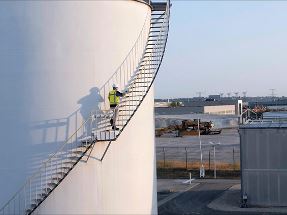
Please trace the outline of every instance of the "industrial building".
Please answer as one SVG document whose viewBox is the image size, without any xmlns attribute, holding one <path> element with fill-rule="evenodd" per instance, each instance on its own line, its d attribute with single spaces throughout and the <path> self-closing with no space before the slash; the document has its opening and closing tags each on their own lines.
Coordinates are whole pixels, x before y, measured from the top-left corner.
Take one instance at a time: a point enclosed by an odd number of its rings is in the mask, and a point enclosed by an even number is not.
<svg viewBox="0 0 287 215">
<path fill-rule="evenodd" d="M 0 79 L 1 104 L 0 109 L 1 126 L 0 135 L 1 140 L 0 173 L 0 214 L 157 214 L 156 178 L 154 132 L 154 80 L 159 70 L 163 57 L 167 41 L 169 26 L 169 0 L 152 2 L 148 0 L 86 1 L 40 1 L 0 1 L 0 62 L 1 66 Z M 119 113 L 115 121 L 118 130 L 112 128 L 110 121 L 114 114 L 110 107 L 108 96 L 115 83 L 124 94 L 118 105 Z"/>
<path fill-rule="evenodd" d="M 287 156 L 286 158 L 287 150 L 287 146 L 286 142 L 287 136 L 287 122 L 283 122 L 268 120 L 263 121 L 252 121 L 240 126 L 239 133 L 240 133 L 241 177 L 241 194 L 247 196 L 247 204 L 257 206 L 287 206 Z"/>
<path fill-rule="evenodd" d="M 183 102 L 183 106 L 176 107 L 172 107 L 160 106 L 158 104 L 156 108 L 155 106 L 155 113 L 161 115 L 168 115 L 187 114 L 195 113 L 206 114 L 227 115 L 236 115 L 240 116 L 242 113 L 242 100 L 227 100 L 225 101 L 197 101 Z"/>
</svg>

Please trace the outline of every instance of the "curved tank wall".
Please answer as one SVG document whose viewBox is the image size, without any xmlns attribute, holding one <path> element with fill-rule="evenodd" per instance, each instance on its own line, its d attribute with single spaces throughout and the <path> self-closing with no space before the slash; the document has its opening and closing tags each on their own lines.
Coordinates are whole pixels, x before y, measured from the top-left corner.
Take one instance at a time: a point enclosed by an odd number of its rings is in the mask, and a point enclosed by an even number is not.
<svg viewBox="0 0 287 215">
<path fill-rule="evenodd" d="M 154 141 L 154 128 L 153 117 L 154 113 L 153 104 L 154 99 L 153 88 L 151 89 L 140 107 L 117 141 L 112 143 L 102 163 L 97 160 L 101 157 L 108 143 L 102 142 L 97 142 L 88 163 L 80 162 L 70 173 L 64 180 L 35 212 L 34 214 L 157 214 L 156 175 Z"/>
<path fill-rule="evenodd" d="M 91 109 L 97 106 L 99 101 L 103 99 L 98 93 L 99 89 L 114 72 L 127 55 L 138 37 L 147 17 L 151 12 L 150 7 L 137 1 L 4 1 L 0 1 L 0 66 L 0 92 L 1 104 L 0 108 L 1 128 L 0 134 L 1 142 L 0 165 L 0 207 L 8 200 L 47 156 L 56 150 L 81 123 Z M 146 137 L 138 142 L 137 148 L 122 147 L 118 144 L 120 152 L 125 155 L 117 159 L 129 160 L 133 158 L 142 156 L 142 151 L 151 150 L 144 158 L 149 162 L 154 161 L 153 150 L 149 144 L 154 146 L 152 130 L 148 130 Z M 95 166 L 92 165 L 91 169 L 100 170 L 99 178 L 94 178 L 95 189 L 103 189 L 98 182 L 109 176 L 108 171 L 118 172 L 112 165 L 108 165 L 107 168 L 113 168 L 106 171 L 104 164 Z M 129 175 L 125 172 L 119 172 L 139 185 L 147 182 L 135 175 Z M 90 193 L 93 200 L 107 204 L 103 196 Z M 154 165 L 147 165 L 145 175 L 153 174 Z M 145 119 L 148 125 L 144 126 L 153 128 L 152 115 Z M 146 193 L 156 192 L 153 187 L 145 188 Z M 119 186 L 119 197 L 124 191 L 125 187 Z M 122 142 L 129 142 L 132 137 L 122 138 Z M 108 207 L 103 206 L 100 211 L 109 211 Z M 86 173 L 81 180 L 86 180 L 90 174 Z M 124 170 L 119 161 L 117 168 Z M 151 100 L 146 108 L 152 107 Z M 104 192 L 104 196 L 110 196 L 108 192 Z M 121 206 L 113 206 L 112 211 Z M 130 133 L 127 128 L 124 133 Z M 110 190 L 113 195 L 116 191 Z M 114 161 L 107 159 L 109 163 Z"/>
</svg>

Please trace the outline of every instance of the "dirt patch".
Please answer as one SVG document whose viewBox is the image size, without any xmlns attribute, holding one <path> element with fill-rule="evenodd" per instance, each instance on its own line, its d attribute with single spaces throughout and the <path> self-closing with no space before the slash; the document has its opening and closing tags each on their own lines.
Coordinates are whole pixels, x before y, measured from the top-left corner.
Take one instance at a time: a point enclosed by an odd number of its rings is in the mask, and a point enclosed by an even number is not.
<svg viewBox="0 0 287 215">
<path fill-rule="evenodd" d="M 157 161 L 157 168 L 164 169 L 164 168 L 179 169 L 186 169 L 195 170 L 200 168 L 201 164 L 200 162 L 188 162 L 173 160 L 169 160 L 165 161 L 161 160 L 159 161 Z M 216 169 L 219 170 L 230 170 L 235 171 L 240 170 L 240 163 L 238 162 L 236 162 L 233 164 L 222 162 L 217 162 L 216 165 Z M 214 168 L 214 163 L 212 162 L 203 162 L 203 166 L 204 165 L 206 169 L 211 170 L 215 169 Z"/>
</svg>

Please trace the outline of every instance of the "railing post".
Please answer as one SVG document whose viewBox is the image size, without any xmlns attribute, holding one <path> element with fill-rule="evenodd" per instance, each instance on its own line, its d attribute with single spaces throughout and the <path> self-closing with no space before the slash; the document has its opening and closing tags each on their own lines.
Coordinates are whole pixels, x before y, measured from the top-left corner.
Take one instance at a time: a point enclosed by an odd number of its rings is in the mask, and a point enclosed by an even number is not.
<svg viewBox="0 0 287 215">
<path fill-rule="evenodd" d="M 210 149 L 209 151 L 209 171 L 210 169 Z"/>
<path fill-rule="evenodd" d="M 164 163 L 164 169 L 166 165 L 165 166 L 166 161 L 165 156 L 165 147 L 163 147 L 163 151 Z"/>
<path fill-rule="evenodd" d="M 27 196 L 26 191 L 26 185 L 28 184 L 25 184 L 24 189 L 24 210 L 25 212 L 27 207 L 26 202 L 26 194 Z"/>
<path fill-rule="evenodd" d="M 31 207 L 32 198 L 31 193 L 31 178 L 29 181 L 29 190 L 30 188 L 29 193 L 29 207 Z"/>
<path fill-rule="evenodd" d="M 184 150 L 185 148 L 185 168 L 187 171 L 187 151 L 185 146 Z"/>
<path fill-rule="evenodd" d="M 235 170 L 235 150 L 233 146 L 233 170 Z"/>
<path fill-rule="evenodd" d="M 47 187 L 47 165 L 45 162 L 45 168 L 44 166 L 45 170 L 45 194 L 47 190 L 46 191 Z"/>
</svg>

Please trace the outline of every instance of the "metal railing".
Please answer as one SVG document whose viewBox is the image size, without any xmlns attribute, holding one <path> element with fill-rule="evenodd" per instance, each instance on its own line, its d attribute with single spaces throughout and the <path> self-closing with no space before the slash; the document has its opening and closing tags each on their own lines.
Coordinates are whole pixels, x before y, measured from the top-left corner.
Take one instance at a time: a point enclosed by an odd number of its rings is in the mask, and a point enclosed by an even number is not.
<svg viewBox="0 0 287 215">
<path fill-rule="evenodd" d="M 149 31 L 148 38 L 145 39 L 153 40 L 150 38 L 155 38 L 155 42 L 151 43 L 145 41 L 145 47 L 140 59 L 140 63 L 136 65 L 133 63 L 128 67 L 124 62 L 119 69 L 121 72 L 121 67 L 125 67 L 130 68 L 125 75 L 114 74 L 106 83 L 103 88 L 101 96 L 105 99 L 101 108 L 92 112 L 94 118 L 93 123 L 93 127 L 100 140 L 115 138 L 119 135 L 138 108 L 149 90 L 156 76 L 163 57 L 168 34 L 169 22 L 169 4 L 167 4 L 167 10 L 159 15 L 152 16 L 152 21 L 157 19 L 161 21 L 151 23 L 150 30 L 154 27 L 158 27 L 157 32 Z M 115 123 L 117 127 L 121 127 L 119 131 L 107 131 L 111 127 L 110 120 L 114 112 L 109 109 L 108 94 L 114 83 L 118 83 L 118 85 L 128 93 L 121 99 L 119 106 L 119 115 L 117 118 Z M 128 58 L 126 62 L 129 62 Z M 122 78 L 126 76 L 128 78 Z"/>
<path fill-rule="evenodd" d="M 199 146 L 197 145 L 195 146 L 157 146 L 156 149 L 157 164 L 157 168 L 176 168 L 189 170 L 192 169 L 200 169 L 200 155 Z M 214 170 L 214 164 L 216 163 L 218 170 L 239 170 L 240 166 L 240 150 L 239 145 L 230 147 L 222 145 L 220 146 L 216 146 L 216 152 L 214 155 L 214 148 L 211 146 L 205 146 L 203 149 L 203 160 L 204 166 L 206 170 Z"/>
<path fill-rule="evenodd" d="M 157 73 L 163 57 L 168 34 L 169 22 L 169 2 L 168 0 L 167 10 L 160 15 L 157 14 L 151 17 L 152 22 L 148 22 L 150 18 L 148 14 L 139 36 L 127 56 L 119 67 L 103 86 L 98 93 L 105 99 L 95 110 L 91 111 L 90 117 L 78 128 L 58 150 L 42 163 L 41 167 L 33 174 L 8 202 L 0 209 L 0 214 L 30 214 L 37 208 L 62 181 L 79 161 L 92 149 L 93 143 L 100 140 L 110 141 L 115 140 L 122 131 L 134 114 L 147 94 L 152 84 Z M 127 113 L 125 114 L 120 114 L 117 120 L 116 124 L 122 127 L 118 133 L 114 131 L 105 132 L 108 126 L 110 126 L 109 121 L 112 113 L 109 109 L 108 94 L 115 82 L 120 87 L 128 91 L 119 104 L 119 113 Z M 150 30 L 155 25 L 159 27 L 157 32 Z M 154 38 L 155 42 L 149 43 L 150 38 Z M 101 138 L 101 132 L 105 134 L 105 138 Z"/>
</svg>

